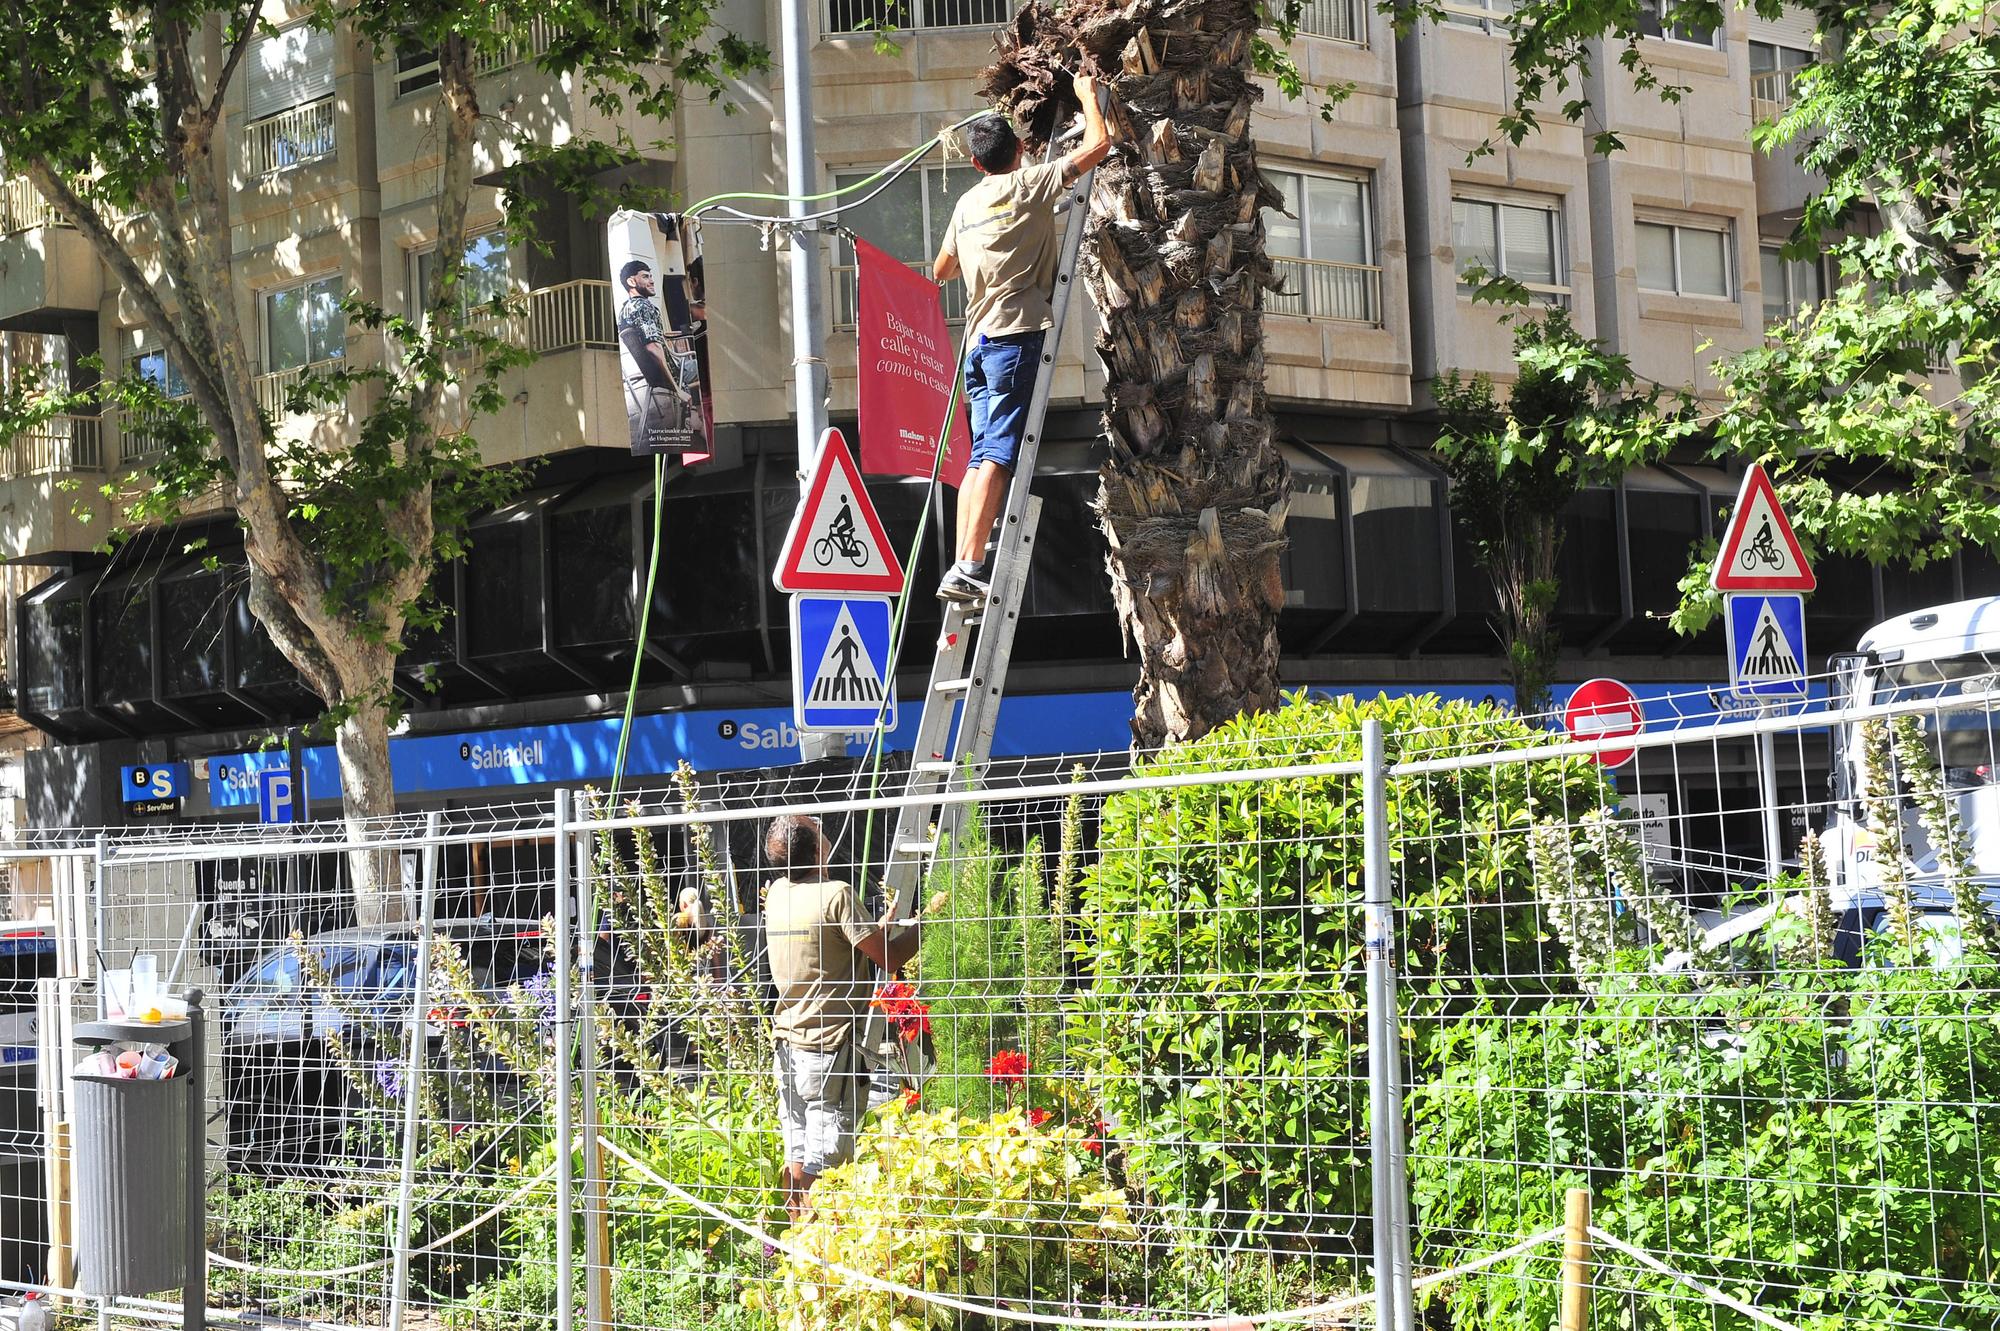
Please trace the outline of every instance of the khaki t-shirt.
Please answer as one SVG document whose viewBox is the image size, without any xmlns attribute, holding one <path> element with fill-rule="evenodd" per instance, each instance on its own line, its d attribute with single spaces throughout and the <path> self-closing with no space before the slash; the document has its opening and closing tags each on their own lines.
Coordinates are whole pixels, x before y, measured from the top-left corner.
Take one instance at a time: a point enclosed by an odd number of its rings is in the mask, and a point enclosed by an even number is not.
<svg viewBox="0 0 2000 1331">
<path fill-rule="evenodd" d="M 967 335 L 995 336 L 1046 329 L 1052 324 L 1050 297 L 1059 255 L 1053 208 L 1064 192 L 1062 163 L 1026 166 L 1004 175 L 983 176 L 959 199 L 943 241 L 944 251 L 957 257 L 968 290 Z"/>
<path fill-rule="evenodd" d="M 773 1026 L 774 1037 L 798 1049 L 829 1053 L 840 1048 L 866 1016 L 873 989 L 874 965 L 856 950 L 856 942 L 871 935 L 878 926 L 865 918 L 853 890 L 837 879 L 795 882 L 783 877 L 772 884 L 766 896 L 764 921 L 772 979 L 779 999 Z"/>
</svg>

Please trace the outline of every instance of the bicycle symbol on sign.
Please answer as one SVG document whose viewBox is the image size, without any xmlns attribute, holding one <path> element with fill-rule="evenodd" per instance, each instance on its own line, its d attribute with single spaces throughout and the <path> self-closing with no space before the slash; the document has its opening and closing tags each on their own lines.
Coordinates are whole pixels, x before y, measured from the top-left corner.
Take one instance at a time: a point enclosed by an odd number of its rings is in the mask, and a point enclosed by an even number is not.
<svg viewBox="0 0 2000 1331">
<path fill-rule="evenodd" d="M 866 567 L 870 554 L 869 547 L 855 536 L 855 525 L 848 500 L 843 496 L 838 514 L 829 525 L 827 533 L 814 542 L 812 550 L 814 560 L 822 568 L 831 566 L 837 556 L 846 558 L 857 568 Z"/>
<path fill-rule="evenodd" d="M 1760 566 L 1776 569 L 1784 567 L 1785 559 L 1778 546 L 1773 526 L 1770 519 L 1764 518 L 1757 534 L 1741 552 L 1739 560 L 1744 571 L 1753 571 Z"/>
</svg>

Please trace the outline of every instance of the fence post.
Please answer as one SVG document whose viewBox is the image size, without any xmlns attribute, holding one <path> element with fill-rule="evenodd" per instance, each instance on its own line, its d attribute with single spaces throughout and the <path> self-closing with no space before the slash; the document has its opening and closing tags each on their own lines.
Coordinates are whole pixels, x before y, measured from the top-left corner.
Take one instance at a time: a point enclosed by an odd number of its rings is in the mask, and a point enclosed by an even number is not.
<svg viewBox="0 0 2000 1331">
<path fill-rule="evenodd" d="M 415 960 L 413 993 L 406 1031 L 408 1046 L 403 1086 L 403 1135 L 400 1164 L 400 1187 L 396 1210 L 389 1331 L 402 1331 L 410 1281 L 411 1216 L 415 1183 L 416 1150 L 426 1053 L 439 849 L 440 816 L 435 810 L 426 816 L 424 843 L 422 847 L 418 945 Z"/>
<path fill-rule="evenodd" d="M 1394 969 L 1395 938 L 1387 808 L 1387 768 L 1381 721 L 1372 717 L 1363 722 L 1362 739 L 1364 847 L 1364 940 L 1368 1019 L 1368 1062 L 1371 1115 L 1370 1150 L 1373 1187 L 1373 1244 L 1377 1284 L 1377 1325 L 1380 1331 L 1412 1331 L 1413 1300 L 1400 1058 L 1399 1021 Z"/>
<path fill-rule="evenodd" d="M 1585 1331 L 1588 1320 L 1591 1250 L 1589 1231 L 1592 1207 L 1592 1195 L 1588 1189 L 1576 1188 L 1567 1190 L 1565 1201 L 1565 1240 L 1563 1260 L 1559 1331 Z"/>
<path fill-rule="evenodd" d="M 557 1064 L 555 1072 L 557 1156 L 556 1242 L 556 1331 L 572 1331 L 574 1318 L 573 1297 L 573 1114 L 572 1110 L 574 1035 L 571 982 L 574 956 L 569 824 L 570 802 L 567 789 L 554 792 L 553 813 L 555 937 L 554 941 L 556 1002 L 555 1041 Z"/>
<path fill-rule="evenodd" d="M 577 968 L 580 981 L 577 1008 L 578 1039 L 581 1079 L 583 1192 L 586 1256 L 586 1314 L 588 1331 L 606 1331 L 611 1317 L 611 1259 L 602 1150 L 599 1138 L 598 1077 L 596 1037 L 594 1018 L 595 986 L 594 967 L 598 913 L 594 897 L 590 855 L 580 855 L 572 869 L 578 906 Z"/>
</svg>

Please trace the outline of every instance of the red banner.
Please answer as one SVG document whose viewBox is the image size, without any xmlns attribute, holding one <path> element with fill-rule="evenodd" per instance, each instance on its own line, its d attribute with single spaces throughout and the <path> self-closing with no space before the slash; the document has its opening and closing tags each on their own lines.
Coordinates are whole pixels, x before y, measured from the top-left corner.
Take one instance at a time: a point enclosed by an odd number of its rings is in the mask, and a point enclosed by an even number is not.
<svg viewBox="0 0 2000 1331">
<path fill-rule="evenodd" d="M 865 473 L 929 477 L 933 466 L 937 438 L 958 370 L 937 284 L 866 241 L 857 239 L 859 380 L 858 397 L 861 468 Z M 958 486 L 970 454 L 970 428 L 961 388 L 954 414 L 949 448 L 939 473 L 945 484 Z"/>
</svg>

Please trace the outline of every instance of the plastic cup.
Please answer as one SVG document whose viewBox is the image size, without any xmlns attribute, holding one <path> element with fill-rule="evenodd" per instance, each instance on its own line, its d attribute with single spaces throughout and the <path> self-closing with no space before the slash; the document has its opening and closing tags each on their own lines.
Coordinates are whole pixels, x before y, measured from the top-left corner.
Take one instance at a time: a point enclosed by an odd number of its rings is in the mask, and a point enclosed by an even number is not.
<svg viewBox="0 0 2000 1331">
<path fill-rule="evenodd" d="M 132 958 L 131 973 L 131 1002 L 127 1010 L 134 1011 L 150 1007 L 159 990 L 158 957 L 154 954 L 137 954 Z"/>
<path fill-rule="evenodd" d="M 108 968 L 101 972 L 101 980 L 105 988 L 106 1012 L 111 1015 L 123 1015 L 132 1009 L 132 972 L 123 968 L 114 969 Z"/>
</svg>

